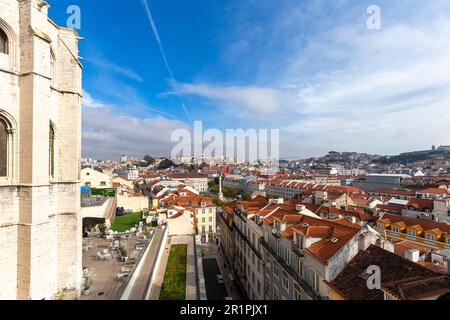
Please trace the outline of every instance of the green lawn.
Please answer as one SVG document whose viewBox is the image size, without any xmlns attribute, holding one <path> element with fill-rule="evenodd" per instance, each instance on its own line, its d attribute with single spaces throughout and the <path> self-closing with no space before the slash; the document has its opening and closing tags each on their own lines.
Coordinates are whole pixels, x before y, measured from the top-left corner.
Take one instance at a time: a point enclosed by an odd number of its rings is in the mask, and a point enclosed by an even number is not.
<svg viewBox="0 0 450 320">
<path fill-rule="evenodd" d="M 135 226 L 141 219 L 141 213 L 137 212 L 139 213 L 132 213 L 121 216 L 116 217 L 111 227 L 112 231 L 122 232 L 126 231 Z"/>
<path fill-rule="evenodd" d="M 160 300 L 185 300 L 186 296 L 186 274 L 187 252 L 187 245 L 172 245 L 171 248 L 165 273 L 162 288 L 160 295 Z"/>
</svg>

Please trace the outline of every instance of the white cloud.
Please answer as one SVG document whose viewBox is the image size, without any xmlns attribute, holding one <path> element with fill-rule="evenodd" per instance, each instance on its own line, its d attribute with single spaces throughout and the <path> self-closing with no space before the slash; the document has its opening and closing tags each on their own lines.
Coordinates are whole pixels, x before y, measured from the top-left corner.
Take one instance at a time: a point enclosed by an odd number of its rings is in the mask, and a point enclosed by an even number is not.
<svg viewBox="0 0 450 320">
<path fill-rule="evenodd" d="M 125 115 L 119 112 L 120 108 L 106 105 L 93 99 L 90 95 L 85 93 L 83 116 L 83 145 L 82 152 L 84 156 L 94 157 L 100 159 L 117 159 L 121 154 L 126 153 L 132 156 L 144 156 L 145 154 L 162 155 L 170 155 L 170 151 L 174 144 L 170 142 L 171 132 L 179 128 L 189 128 L 187 124 L 181 121 L 168 119 L 162 116 L 146 117 L 140 118 L 136 116 Z"/>
<path fill-rule="evenodd" d="M 249 56 L 254 69 L 255 78 L 246 86 L 227 87 L 207 80 L 202 84 L 182 84 L 176 87 L 177 92 L 196 94 L 215 101 L 222 107 L 222 112 L 235 116 L 236 110 L 240 113 L 250 110 L 255 112 L 251 115 L 262 123 L 271 121 L 283 129 L 280 139 L 285 152 L 302 156 L 326 152 L 332 149 L 385 153 L 395 153 L 428 147 L 434 144 L 450 144 L 448 135 L 443 135 L 450 124 L 450 71 L 450 20 L 446 14 L 450 13 L 449 1 L 438 0 L 432 3 L 416 1 L 408 2 L 380 1 L 383 22 L 381 31 L 368 30 L 365 23 L 367 6 L 346 1 L 334 14 L 329 1 L 296 3 L 287 1 L 288 6 L 275 11 L 272 17 L 257 36 L 264 38 L 264 45 L 251 33 L 239 32 L 239 37 L 231 37 L 234 43 L 253 43 Z M 240 52 L 234 55 L 232 47 L 226 46 L 227 52 L 239 58 L 244 58 Z M 252 28 L 251 22 L 246 26 L 239 25 L 239 31 Z M 238 71 L 243 59 L 236 59 L 236 68 Z M 229 105 L 238 105 L 246 109 L 229 108 Z M 302 10 L 294 10 L 302 5 Z"/>
<path fill-rule="evenodd" d="M 93 99 L 91 95 L 88 92 L 84 91 L 83 92 L 83 106 L 87 108 L 102 108 L 106 107 L 106 105 Z"/>
<path fill-rule="evenodd" d="M 141 75 L 140 75 L 132 69 L 121 66 L 118 65 L 112 62 L 108 61 L 103 58 L 99 57 L 94 58 L 96 59 L 90 59 L 89 62 L 90 62 L 101 68 L 106 71 L 115 73 L 116 74 L 138 82 L 143 82 L 144 80 Z"/>
<path fill-rule="evenodd" d="M 251 112 L 258 112 L 265 115 L 277 113 L 281 106 L 281 96 L 279 91 L 271 88 L 252 86 L 217 86 L 205 84 L 174 83 L 173 88 L 177 94 L 194 94 L 209 99 L 214 100 L 239 109 L 245 108 Z"/>
<path fill-rule="evenodd" d="M 395 25 L 374 33 L 348 31 L 348 27 L 339 28 L 331 34 L 337 35 L 327 43 L 321 43 L 322 50 L 328 47 L 347 52 L 347 64 L 316 76 L 312 84 L 298 87 L 299 107 L 297 120 L 287 125 L 285 130 L 307 140 L 306 144 L 314 143 L 323 145 L 324 153 L 328 149 L 360 150 L 365 152 L 394 153 L 427 147 L 434 143 L 439 144 L 449 143 L 442 134 L 450 123 L 450 58 L 450 39 L 442 35 L 450 33 L 450 20 L 440 19 L 426 25 Z M 308 59 L 302 58 L 300 63 L 291 67 L 289 73 L 308 63 Z M 315 52 L 317 59 L 323 58 L 324 64 L 337 57 L 325 57 Z M 315 44 L 306 49 L 314 51 Z M 293 81 L 287 76 L 288 82 Z M 343 45 L 350 49 L 343 49 Z"/>
</svg>

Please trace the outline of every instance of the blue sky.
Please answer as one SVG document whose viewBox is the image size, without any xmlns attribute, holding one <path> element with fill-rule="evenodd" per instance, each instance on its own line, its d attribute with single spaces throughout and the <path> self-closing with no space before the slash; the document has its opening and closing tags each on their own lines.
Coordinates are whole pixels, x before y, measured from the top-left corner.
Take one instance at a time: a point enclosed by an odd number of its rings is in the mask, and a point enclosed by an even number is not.
<svg viewBox="0 0 450 320">
<path fill-rule="evenodd" d="M 450 110 L 450 4 L 449 0 L 389 0 L 276 0 L 148 0 L 148 5 L 166 57 L 166 65 L 142 0 L 119 1 L 59 0 L 52 1 L 49 15 L 59 24 L 66 25 L 68 5 L 77 4 L 81 9 L 81 30 L 80 55 L 84 58 L 83 85 L 84 95 L 83 118 L 83 155 L 98 158 L 117 158 L 122 152 L 134 156 L 147 154 L 169 155 L 174 143 L 169 141 L 172 130 L 192 126 L 192 120 L 202 120 L 205 128 L 229 129 L 240 128 L 280 128 L 281 157 L 305 157 L 322 155 L 330 150 L 391 154 L 430 147 L 434 144 L 449 144 Z M 369 30 L 366 25 L 368 6 L 374 4 L 381 8 L 381 30 Z"/>
</svg>

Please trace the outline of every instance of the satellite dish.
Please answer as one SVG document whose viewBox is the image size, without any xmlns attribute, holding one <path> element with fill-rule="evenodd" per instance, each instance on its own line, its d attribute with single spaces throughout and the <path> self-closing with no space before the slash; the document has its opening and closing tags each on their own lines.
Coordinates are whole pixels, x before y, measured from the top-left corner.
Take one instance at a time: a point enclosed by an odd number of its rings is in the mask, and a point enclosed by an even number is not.
<svg viewBox="0 0 450 320">
<path fill-rule="evenodd" d="M 277 234 L 278 230 L 275 228 L 272 229 L 272 234 Z"/>
</svg>

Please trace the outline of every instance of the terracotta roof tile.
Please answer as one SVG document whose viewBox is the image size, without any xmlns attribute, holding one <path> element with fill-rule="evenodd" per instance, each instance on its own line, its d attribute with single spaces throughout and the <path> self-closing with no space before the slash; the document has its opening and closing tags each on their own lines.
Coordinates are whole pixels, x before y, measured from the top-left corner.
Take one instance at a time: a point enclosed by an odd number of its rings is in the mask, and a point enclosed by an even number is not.
<svg viewBox="0 0 450 320">
<path fill-rule="evenodd" d="M 347 300 L 384 300 L 384 290 L 400 299 L 410 300 L 423 299 L 431 297 L 443 295 L 450 292 L 450 280 L 448 276 L 443 276 L 406 259 L 378 247 L 372 245 L 367 250 L 359 252 L 336 278 L 330 282 L 324 281 L 331 289 Z M 382 290 L 370 290 L 367 286 L 367 277 L 364 276 L 368 267 L 373 265 L 379 266 L 381 270 L 381 286 Z"/>
<path fill-rule="evenodd" d="M 431 221 L 419 219 L 403 216 L 392 214 L 384 214 L 382 218 L 378 221 L 382 222 L 387 219 L 392 223 L 397 223 L 395 222 L 403 221 L 408 227 L 411 226 L 415 226 L 419 225 L 425 230 L 432 230 L 437 228 L 438 229 L 443 232 L 450 233 L 450 225 L 433 221 Z"/>
</svg>

